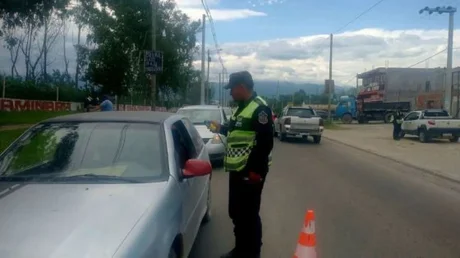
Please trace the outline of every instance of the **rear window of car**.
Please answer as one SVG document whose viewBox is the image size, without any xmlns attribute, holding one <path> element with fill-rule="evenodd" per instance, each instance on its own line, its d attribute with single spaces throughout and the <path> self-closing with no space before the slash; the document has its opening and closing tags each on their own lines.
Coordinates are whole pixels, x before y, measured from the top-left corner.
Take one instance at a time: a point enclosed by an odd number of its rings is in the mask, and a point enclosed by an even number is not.
<svg viewBox="0 0 460 258">
<path fill-rule="evenodd" d="M 449 115 L 447 111 L 441 110 L 437 110 L 433 111 L 425 111 L 424 114 L 425 117 L 448 117 Z"/>
<path fill-rule="evenodd" d="M 26 132 L 19 140 L 0 157 L 0 178 L 11 177 L 30 177 L 34 180 L 71 177 L 89 174 L 99 176 L 109 176 L 123 178 L 132 178 L 142 181 L 157 180 L 164 177 L 167 172 L 165 163 L 163 138 L 160 125 L 137 123 L 98 123 L 52 123 L 39 125 Z"/>
<path fill-rule="evenodd" d="M 289 116 L 295 116 L 303 118 L 309 118 L 315 116 L 315 114 L 313 110 L 312 109 L 300 108 L 289 108 L 286 115 Z"/>
</svg>

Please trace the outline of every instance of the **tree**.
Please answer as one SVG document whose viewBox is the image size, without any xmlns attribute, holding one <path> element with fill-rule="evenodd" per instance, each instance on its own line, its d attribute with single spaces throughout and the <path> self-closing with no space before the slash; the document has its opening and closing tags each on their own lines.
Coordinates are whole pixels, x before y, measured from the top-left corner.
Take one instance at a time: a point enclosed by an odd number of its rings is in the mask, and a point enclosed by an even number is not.
<svg viewBox="0 0 460 258">
<path fill-rule="evenodd" d="M 98 46 L 93 50 L 89 51 L 88 77 L 93 83 L 101 85 L 105 92 L 113 92 L 118 95 L 127 93 L 127 88 L 136 87 L 135 91 L 148 91 L 148 83 L 143 67 L 143 57 L 144 51 L 150 49 L 151 43 L 151 7 L 148 1 L 135 0 L 131 1 L 111 0 L 103 0 L 99 1 L 100 8 L 96 8 L 91 0 L 81 2 L 87 6 L 78 15 L 79 22 L 85 24 L 91 31 L 88 36 L 88 42 Z M 160 90 L 166 91 L 171 90 L 175 93 L 180 89 L 185 87 L 193 78 L 192 54 L 196 46 L 196 39 L 195 35 L 200 24 L 196 22 L 190 22 L 188 17 L 179 11 L 172 0 L 160 1 L 158 11 L 158 18 L 156 31 L 157 37 L 157 48 L 164 53 L 164 71 L 157 76 L 157 84 Z"/>
<path fill-rule="evenodd" d="M 71 0 L 28 0 L 24 1 L 10 0 L 3 0 L 0 6 L 0 18 L 2 21 L 2 26 L 0 30 L 0 36 L 3 36 L 4 30 L 19 27 L 24 28 L 27 24 L 27 22 L 30 17 L 34 17 L 36 18 L 35 22 L 37 27 L 41 27 L 46 17 L 54 10 L 65 10 Z"/>
</svg>

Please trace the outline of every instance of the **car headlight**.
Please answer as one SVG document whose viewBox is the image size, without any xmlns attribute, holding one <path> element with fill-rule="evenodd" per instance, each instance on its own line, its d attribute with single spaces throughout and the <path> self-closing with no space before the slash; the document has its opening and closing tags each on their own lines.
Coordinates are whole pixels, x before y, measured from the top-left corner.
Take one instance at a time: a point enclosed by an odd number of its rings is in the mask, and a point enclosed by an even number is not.
<svg viewBox="0 0 460 258">
<path fill-rule="evenodd" d="M 211 144 L 220 144 L 222 143 L 221 139 L 218 134 L 215 134 L 211 140 Z"/>
</svg>

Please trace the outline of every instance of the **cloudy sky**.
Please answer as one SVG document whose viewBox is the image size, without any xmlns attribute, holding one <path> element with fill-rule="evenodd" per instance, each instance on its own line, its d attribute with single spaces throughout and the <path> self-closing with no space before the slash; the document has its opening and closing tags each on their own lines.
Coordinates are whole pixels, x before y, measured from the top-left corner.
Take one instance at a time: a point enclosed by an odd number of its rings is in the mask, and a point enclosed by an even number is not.
<svg viewBox="0 0 460 258">
<path fill-rule="evenodd" d="M 328 77 L 329 43 L 328 33 L 334 33 L 333 58 L 333 77 L 338 85 L 355 85 L 354 74 L 387 64 L 392 67 L 407 67 L 417 64 L 413 67 L 431 67 L 446 66 L 446 51 L 426 61 L 422 61 L 447 47 L 448 14 L 419 15 L 418 11 L 425 6 L 433 7 L 440 6 L 458 6 L 460 0 L 385 0 L 357 19 L 354 19 L 375 4 L 377 0 L 230 0 L 207 0 L 214 22 L 217 39 L 221 49 L 221 56 L 229 73 L 244 69 L 251 71 L 255 79 L 280 80 L 296 82 L 322 82 Z M 193 19 L 200 19 L 204 11 L 201 0 L 176 0 L 179 8 Z M 206 28 L 206 47 L 212 49 L 211 80 L 215 80 L 222 67 L 218 61 L 210 26 Z M 456 24 L 454 37 L 454 55 L 454 66 L 460 65 L 460 31 Z M 72 48 L 76 34 L 71 27 L 68 31 L 67 48 L 71 55 L 71 64 L 74 59 L 74 52 Z M 9 63 L 6 49 L 0 49 L 0 70 L 8 69 Z M 61 58 L 56 54 L 55 67 L 62 66 Z M 196 67 L 200 68 L 200 61 L 195 61 Z"/>
</svg>

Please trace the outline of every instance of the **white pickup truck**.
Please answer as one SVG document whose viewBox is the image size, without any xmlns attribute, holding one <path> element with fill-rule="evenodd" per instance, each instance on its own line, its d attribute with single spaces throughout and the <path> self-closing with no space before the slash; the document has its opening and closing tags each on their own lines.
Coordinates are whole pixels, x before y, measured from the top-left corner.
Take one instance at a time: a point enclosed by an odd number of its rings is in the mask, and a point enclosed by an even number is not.
<svg viewBox="0 0 460 258">
<path fill-rule="evenodd" d="M 296 107 L 288 106 L 283 109 L 281 116 L 276 118 L 274 122 L 275 130 L 275 136 L 279 136 L 278 137 L 280 141 L 284 141 L 288 137 L 298 137 L 307 138 L 308 136 L 312 136 L 315 143 L 320 143 L 322 134 L 324 129 L 324 123 L 322 118 L 318 116 L 313 108 L 304 106 L 300 107 Z"/>
<path fill-rule="evenodd" d="M 433 138 L 437 138 L 448 137 L 451 142 L 458 142 L 460 134 L 460 119 L 453 119 L 447 111 L 439 109 L 431 109 L 427 110 L 414 111 L 407 114 L 403 119 L 401 136 L 402 138 L 405 134 L 412 135 L 418 135 L 420 142 L 429 142 Z"/>
</svg>

